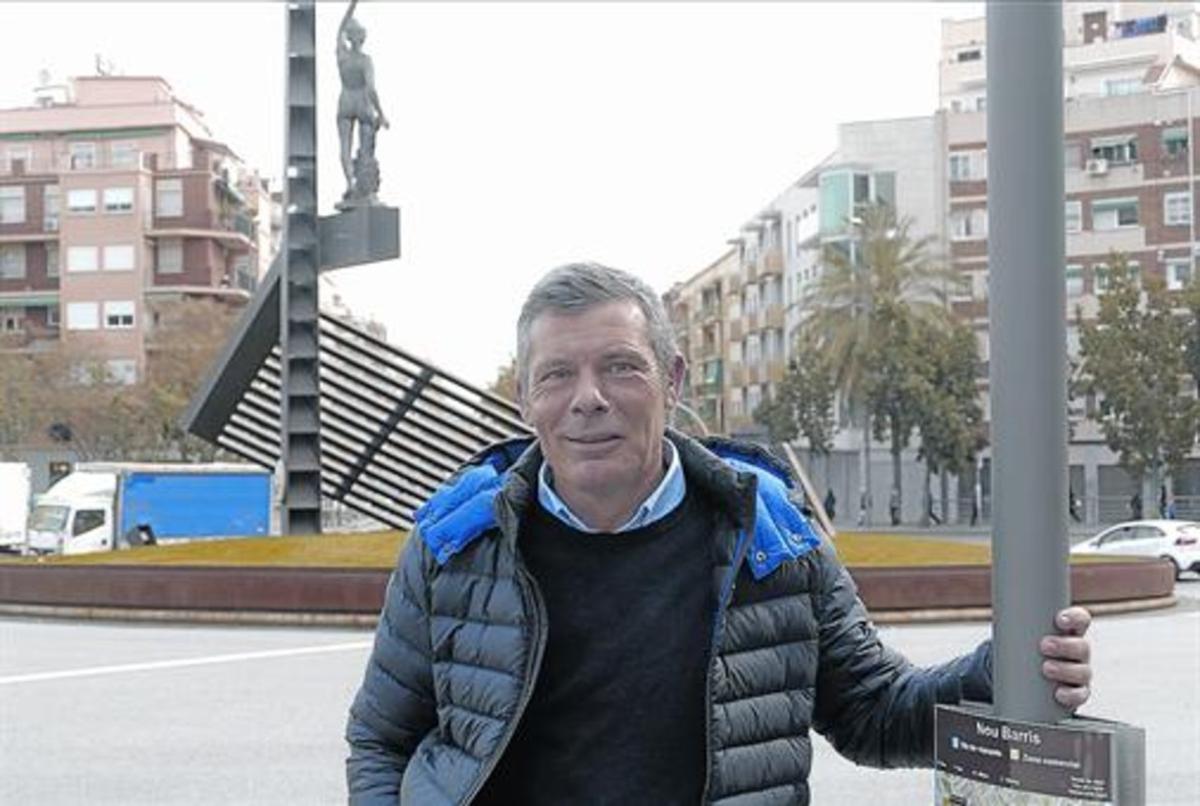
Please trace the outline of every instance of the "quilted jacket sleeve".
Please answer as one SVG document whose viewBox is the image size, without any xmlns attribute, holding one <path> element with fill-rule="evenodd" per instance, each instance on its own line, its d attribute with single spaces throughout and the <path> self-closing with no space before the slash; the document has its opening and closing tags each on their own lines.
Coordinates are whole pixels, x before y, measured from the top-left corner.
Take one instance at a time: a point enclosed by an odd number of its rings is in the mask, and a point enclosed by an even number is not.
<svg viewBox="0 0 1200 806">
<path fill-rule="evenodd" d="M 437 724 L 432 682 L 427 576 L 434 563 L 414 529 L 391 578 L 362 684 L 351 706 L 345 735 L 351 750 L 346 764 L 350 804 L 397 804 L 402 777 L 416 745 Z"/>
<path fill-rule="evenodd" d="M 819 659 L 814 725 L 843 755 L 857 763 L 877 767 L 931 766 L 933 758 L 934 704 L 951 704 L 966 700 L 991 702 L 991 643 L 983 642 L 975 651 L 940 666 L 920 669 L 881 643 L 851 579 L 827 542 L 822 543 L 815 558 L 814 596 L 819 624 Z"/>
</svg>

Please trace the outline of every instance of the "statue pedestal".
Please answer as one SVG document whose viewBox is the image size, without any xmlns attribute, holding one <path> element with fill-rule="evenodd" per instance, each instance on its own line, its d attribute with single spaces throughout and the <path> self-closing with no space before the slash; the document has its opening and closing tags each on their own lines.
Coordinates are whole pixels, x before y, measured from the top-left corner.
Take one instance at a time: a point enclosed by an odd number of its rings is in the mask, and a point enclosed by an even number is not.
<svg viewBox="0 0 1200 806">
<path fill-rule="evenodd" d="M 400 210 L 396 208 L 379 205 L 365 205 L 348 208 L 334 215 L 319 217 L 320 267 L 321 271 L 398 258 L 400 254 Z"/>
</svg>

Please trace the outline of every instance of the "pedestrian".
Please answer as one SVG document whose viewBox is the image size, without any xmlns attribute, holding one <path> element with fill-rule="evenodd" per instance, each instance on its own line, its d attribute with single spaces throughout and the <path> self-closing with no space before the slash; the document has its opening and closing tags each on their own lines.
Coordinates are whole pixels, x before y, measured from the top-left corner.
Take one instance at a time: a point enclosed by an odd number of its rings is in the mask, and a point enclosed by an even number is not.
<svg viewBox="0 0 1200 806">
<path fill-rule="evenodd" d="M 889 513 L 892 526 L 898 526 L 901 522 L 900 514 L 901 502 L 900 492 L 898 487 L 892 486 L 889 496 Z"/>
<path fill-rule="evenodd" d="M 414 513 L 415 524 L 388 585 L 373 648 L 347 724 L 349 802 L 408 806 L 585 804 L 810 803 L 811 728 L 825 735 L 843 756 L 881 768 L 932 764 L 934 703 L 991 699 L 991 642 L 947 664 L 920 669 L 882 644 L 835 550 L 790 502 L 796 489 L 786 469 L 762 449 L 720 438 L 694 440 L 668 426 L 686 368 L 659 295 L 640 279 L 596 264 L 576 264 L 551 271 L 529 294 L 518 321 L 518 405 L 536 435 L 495 445 L 467 464 Z M 1071 711 L 1088 698 L 1088 611 L 1070 607 L 1055 617 L 1060 634 L 1039 644 L 1057 701 Z"/>
<path fill-rule="evenodd" d="M 1159 518 L 1167 518 L 1168 498 L 1168 493 L 1166 484 L 1160 485 L 1159 498 Z"/>
<path fill-rule="evenodd" d="M 827 492 L 823 502 L 824 509 L 829 520 L 831 522 L 835 519 L 836 503 L 836 497 L 831 487 L 827 488 Z"/>
<path fill-rule="evenodd" d="M 1176 500 L 1173 498 L 1168 502 L 1166 515 L 1167 519 L 1173 520 L 1177 518 Z"/>
<path fill-rule="evenodd" d="M 1132 520 L 1141 520 L 1143 517 L 1143 501 L 1139 491 L 1135 491 L 1130 500 L 1130 507 Z"/>
<path fill-rule="evenodd" d="M 1071 518 L 1077 523 L 1081 522 L 1081 517 L 1079 513 L 1079 501 L 1074 492 L 1073 488 L 1069 488 L 1068 499 L 1069 513 Z"/>
</svg>

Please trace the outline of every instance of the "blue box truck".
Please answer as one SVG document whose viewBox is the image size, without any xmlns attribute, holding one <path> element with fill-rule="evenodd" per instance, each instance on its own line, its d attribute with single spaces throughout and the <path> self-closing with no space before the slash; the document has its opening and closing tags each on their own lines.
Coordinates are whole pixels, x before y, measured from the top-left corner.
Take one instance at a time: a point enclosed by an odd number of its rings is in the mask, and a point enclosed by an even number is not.
<svg viewBox="0 0 1200 806">
<path fill-rule="evenodd" d="M 29 552 L 73 554 L 109 550 L 135 545 L 216 538 L 266 536 L 270 530 L 271 476 L 268 470 L 250 465 L 221 463 L 201 464 L 95 463 L 79 463 L 72 472 L 35 499 L 27 526 L 27 544 Z"/>
</svg>

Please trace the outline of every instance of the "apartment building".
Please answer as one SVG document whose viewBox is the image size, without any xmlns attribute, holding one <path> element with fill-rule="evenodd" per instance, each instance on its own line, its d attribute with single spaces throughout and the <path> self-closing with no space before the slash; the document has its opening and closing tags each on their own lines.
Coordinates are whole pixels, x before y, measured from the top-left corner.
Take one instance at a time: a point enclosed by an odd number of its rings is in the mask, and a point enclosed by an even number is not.
<svg viewBox="0 0 1200 806">
<path fill-rule="evenodd" d="M 1141 93 L 1150 88 L 1162 90 L 1192 83 L 1188 76 L 1196 71 L 1200 56 L 1196 40 L 1200 35 L 1200 21 L 1194 3 L 1165 0 L 1154 2 L 1100 2 L 1082 0 L 1063 4 L 1063 39 L 1064 95 L 1067 100 Z M 939 108 L 951 113 L 986 111 L 986 21 L 983 17 L 963 20 L 943 19 L 939 68 Z"/>
<path fill-rule="evenodd" d="M 210 132 L 201 112 L 178 97 L 161 77 L 98 76 L 74 78 L 68 85 L 38 88 L 33 106 L 0 110 L 0 349 L 23 351 L 59 349 L 82 362 L 103 361 L 112 380 L 132 383 L 144 377 L 158 312 L 176 300 L 197 297 L 241 304 L 248 300 L 271 257 L 278 235 L 279 218 L 264 179 Z"/>
<path fill-rule="evenodd" d="M 1197 130 L 1194 114 L 1200 110 L 1200 56 L 1195 38 L 1200 32 L 1192 3 L 1083 3 L 1065 5 L 1064 36 L 1066 243 L 1067 349 L 1072 358 L 1079 353 L 1076 313 L 1086 319 L 1096 316 L 1106 285 L 1111 252 L 1123 252 L 1140 275 L 1161 277 L 1170 289 L 1182 289 L 1193 277 L 1196 231 L 1192 207 L 1197 162 L 1191 144 Z M 982 61 L 972 56 L 962 62 L 962 52 L 985 51 L 982 19 L 944 24 L 941 119 L 945 134 L 946 218 L 953 265 L 970 279 L 969 289 L 953 307 L 975 327 L 985 363 L 989 357 L 987 283 L 987 185 L 986 102 L 966 104 L 964 93 L 983 86 Z M 1084 503 L 1088 523 L 1125 518 L 1133 485 L 1085 413 L 1096 401 L 1074 400 L 1070 412 L 1073 434 L 1069 452 L 1071 489 Z M 1175 481 L 1177 496 L 1200 496 L 1200 468 L 1194 468 Z M 981 481 L 987 506 L 988 467 L 985 455 Z M 990 420 L 985 372 L 982 402 Z"/>
<path fill-rule="evenodd" d="M 728 327 L 725 298 L 738 268 L 737 250 L 730 249 L 714 262 L 683 282 L 675 284 L 664 296 L 664 304 L 674 328 L 678 346 L 688 363 L 682 391 L 682 401 L 704 424 L 711 433 L 727 433 L 728 427 L 725 393 L 727 379 L 726 368 L 728 361 Z"/>
</svg>

